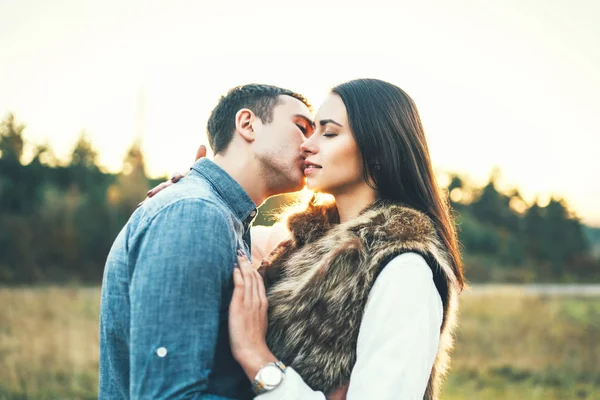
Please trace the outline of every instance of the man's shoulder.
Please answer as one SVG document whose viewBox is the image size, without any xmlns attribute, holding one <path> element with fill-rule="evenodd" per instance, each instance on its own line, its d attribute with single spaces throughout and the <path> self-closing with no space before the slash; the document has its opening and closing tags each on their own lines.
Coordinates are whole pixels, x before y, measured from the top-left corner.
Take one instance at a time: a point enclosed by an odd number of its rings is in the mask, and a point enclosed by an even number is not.
<svg viewBox="0 0 600 400">
<path fill-rule="evenodd" d="M 183 232 L 194 232 L 194 237 L 199 238 L 214 235 L 215 231 L 219 231 L 221 236 L 229 238 L 229 231 L 233 231 L 233 215 L 228 207 L 220 198 L 214 188 L 207 182 L 202 179 L 186 177 L 179 182 L 163 190 L 153 197 L 144 201 L 133 213 L 124 228 L 124 240 L 127 247 L 145 236 L 150 228 L 153 232 L 152 236 L 153 240 L 162 239 L 179 235 Z"/>
<path fill-rule="evenodd" d="M 201 177 L 195 176 L 193 177 L 186 177 L 179 182 L 162 191 L 152 198 L 144 201 L 140 208 L 145 220 L 149 221 L 167 212 L 171 214 L 195 212 L 205 215 L 210 214 L 217 218 L 221 217 L 229 220 L 231 213 L 229 209 L 211 185 Z"/>
</svg>

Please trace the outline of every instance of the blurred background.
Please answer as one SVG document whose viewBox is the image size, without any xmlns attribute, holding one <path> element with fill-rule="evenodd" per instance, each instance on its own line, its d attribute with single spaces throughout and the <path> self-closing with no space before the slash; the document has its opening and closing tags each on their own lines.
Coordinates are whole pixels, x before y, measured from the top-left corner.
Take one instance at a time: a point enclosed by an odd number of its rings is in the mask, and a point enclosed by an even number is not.
<svg viewBox="0 0 600 400">
<path fill-rule="evenodd" d="M 463 293 L 453 364 L 441 399 L 600 399 L 600 161 L 600 45 L 600 3 L 593 0 L 476 2 L 471 0 L 410 2 L 303 1 L 289 5 L 273 1 L 125 1 L 23 0 L 16 2 L 0 0 L 0 399 L 95 399 L 97 382 L 99 293 L 104 263 L 112 242 L 148 189 L 165 180 L 173 171 L 187 171 L 200 144 L 206 144 L 205 123 L 218 98 L 235 85 L 253 82 L 276 84 L 304 94 L 316 109 L 332 86 L 355 77 L 382 78 L 401 87 L 413 97 L 421 113 L 438 179 L 455 211 L 470 290 Z M 271 225 L 273 213 L 295 196 L 273 197 L 262 206 L 256 224 Z"/>
</svg>

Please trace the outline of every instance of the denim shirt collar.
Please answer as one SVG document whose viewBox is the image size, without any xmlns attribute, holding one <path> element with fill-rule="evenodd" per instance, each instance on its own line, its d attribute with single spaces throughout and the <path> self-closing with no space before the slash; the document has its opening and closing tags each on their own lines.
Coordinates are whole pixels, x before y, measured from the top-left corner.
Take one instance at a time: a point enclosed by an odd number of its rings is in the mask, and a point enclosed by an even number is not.
<svg viewBox="0 0 600 400">
<path fill-rule="evenodd" d="M 225 171 L 211 160 L 206 158 L 202 158 L 195 163 L 191 168 L 207 179 L 223 199 L 237 217 L 244 223 L 250 223 L 256 216 L 257 212 L 256 205 L 242 187 Z"/>
</svg>

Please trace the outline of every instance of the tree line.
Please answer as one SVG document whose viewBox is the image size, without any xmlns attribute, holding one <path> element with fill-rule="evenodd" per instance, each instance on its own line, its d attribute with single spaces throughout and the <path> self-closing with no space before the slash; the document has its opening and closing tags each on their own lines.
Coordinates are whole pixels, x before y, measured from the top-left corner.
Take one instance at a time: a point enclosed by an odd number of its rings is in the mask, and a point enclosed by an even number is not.
<svg viewBox="0 0 600 400">
<path fill-rule="evenodd" d="M 0 124 L 0 284 L 65 283 L 98 284 L 101 280 L 105 261 L 112 242 L 148 189 L 167 178 L 149 179 L 139 141 L 134 142 L 124 158 L 122 171 L 118 173 L 107 173 L 98 166 L 97 153 L 85 133 L 81 134 L 66 161 L 57 160 L 49 146 L 36 146 L 30 161 L 23 163 L 23 152 L 26 144 L 23 134 L 25 127 L 10 113 Z M 467 276 L 471 281 L 579 281 L 600 280 L 600 262 L 591 250 L 590 235 L 585 235 L 584 226 L 561 199 L 552 199 L 547 205 L 527 204 L 516 190 L 506 194 L 497 188 L 497 174 L 493 173 L 487 185 L 481 188 L 470 185 L 461 176 L 453 175 L 445 188 L 454 211 L 459 228 L 459 238 L 462 244 Z M 270 224 L 269 214 L 291 199 L 289 195 L 272 198 L 263 205 L 256 223 Z"/>
</svg>

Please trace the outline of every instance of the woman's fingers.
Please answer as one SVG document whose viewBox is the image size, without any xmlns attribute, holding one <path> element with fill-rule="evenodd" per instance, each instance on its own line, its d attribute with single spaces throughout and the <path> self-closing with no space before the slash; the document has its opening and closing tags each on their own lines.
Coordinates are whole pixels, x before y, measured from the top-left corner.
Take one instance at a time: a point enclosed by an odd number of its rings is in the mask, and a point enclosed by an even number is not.
<svg viewBox="0 0 600 400">
<path fill-rule="evenodd" d="M 252 273 L 252 268 L 248 260 L 242 251 L 238 249 L 238 263 L 240 267 L 241 272 L 244 279 L 244 303 L 250 306 L 254 303 L 254 277 Z"/>
<path fill-rule="evenodd" d="M 266 295 L 266 291 L 263 278 L 260 274 L 261 273 L 256 272 L 257 276 L 258 288 L 259 295 L 261 306 L 265 308 L 265 310 L 268 306 L 268 301 Z"/>
<path fill-rule="evenodd" d="M 259 275 L 252 265 L 250 263 L 249 265 L 251 270 L 250 270 L 253 280 L 252 279 L 253 285 L 253 305 L 256 307 L 260 307 L 261 305 L 260 290 Z"/>
<path fill-rule="evenodd" d="M 177 173 L 173 173 L 170 179 L 166 181 L 161 183 L 147 192 L 147 197 L 150 198 L 152 197 L 164 189 L 179 181 L 184 175 L 181 174 L 176 172 Z"/>
<path fill-rule="evenodd" d="M 235 267 L 233 271 L 234 290 L 237 290 L 242 292 L 243 293 L 245 283 L 241 272 L 239 268 Z"/>
<path fill-rule="evenodd" d="M 243 277 L 240 269 L 236 267 L 233 272 L 234 292 L 233 290 L 232 298 L 231 302 L 237 306 L 243 304 L 245 292 L 245 286 Z"/>
<path fill-rule="evenodd" d="M 172 185 L 171 179 L 166 181 L 161 183 L 153 188 L 147 192 L 147 197 L 150 198 L 165 188 L 171 185 Z"/>
<path fill-rule="evenodd" d="M 247 258 L 243 252 L 239 252 L 238 261 L 242 270 L 247 287 L 245 293 L 248 297 L 247 300 L 248 304 L 257 309 L 262 306 L 261 289 L 261 285 L 264 286 L 264 284 L 258 279 L 262 279 L 251 263 Z"/>
<path fill-rule="evenodd" d="M 330 400 L 345 400 L 348 392 L 349 384 L 347 384 L 341 387 L 340 387 L 327 395 L 327 399 Z"/>
<path fill-rule="evenodd" d="M 206 146 L 202 145 L 201 144 L 197 151 L 195 160 L 197 161 L 198 160 L 201 158 L 206 157 L 207 151 Z"/>
<path fill-rule="evenodd" d="M 261 306 L 262 302 L 260 293 L 262 280 L 242 250 L 238 252 L 237 262 L 239 267 L 234 268 L 233 274 L 234 286 L 234 292 L 229 310 L 229 328 L 231 349 L 235 359 L 243 365 L 245 359 L 252 358 L 266 348 L 265 338 L 268 323 L 265 309 Z"/>
<path fill-rule="evenodd" d="M 183 176 L 183 175 L 177 172 L 176 172 L 174 173 L 173 173 L 170 179 L 171 182 L 173 183 L 177 183 Z"/>
</svg>

